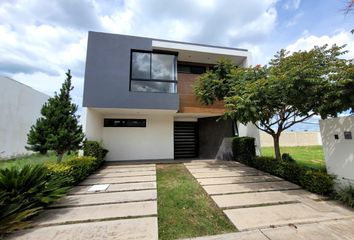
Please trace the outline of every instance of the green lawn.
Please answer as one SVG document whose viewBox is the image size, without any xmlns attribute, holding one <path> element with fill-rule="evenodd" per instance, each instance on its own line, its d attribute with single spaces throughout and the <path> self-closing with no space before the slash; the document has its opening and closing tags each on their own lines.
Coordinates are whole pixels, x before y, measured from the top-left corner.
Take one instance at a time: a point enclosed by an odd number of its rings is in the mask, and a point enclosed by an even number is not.
<svg viewBox="0 0 354 240">
<path fill-rule="evenodd" d="M 158 203 L 158 213 L 159 235 L 159 239 L 175 239 L 218 234 L 228 232 L 236 231 L 234 226 L 214 203 L 188 171 L 182 164 L 161 164 L 157 166 L 157 181 Z"/>
<path fill-rule="evenodd" d="M 281 147 L 281 153 L 288 153 L 300 164 L 312 167 L 319 168 L 325 168 L 325 163 L 322 146 L 301 146 L 297 147 Z M 273 156 L 274 158 L 274 148 L 272 147 L 262 147 L 262 155 L 265 156 Z"/>
<path fill-rule="evenodd" d="M 44 155 L 38 154 L 33 154 L 12 159 L 6 160 L 0 160 L 0 168 L 6 168 L 14 166 L 22 167 L 23 166 L 26 164 L 41 164 L 45 162 L 54 162 L 56 161 L 56 157 L 54 153 L 48 153 Z"/>
</svg>

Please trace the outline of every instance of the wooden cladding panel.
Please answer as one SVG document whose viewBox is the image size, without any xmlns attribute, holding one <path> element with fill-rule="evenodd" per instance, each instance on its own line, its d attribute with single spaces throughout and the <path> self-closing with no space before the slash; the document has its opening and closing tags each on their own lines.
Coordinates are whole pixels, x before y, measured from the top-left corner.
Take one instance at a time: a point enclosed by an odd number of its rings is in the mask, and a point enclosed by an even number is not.
<svg viewBox="0 0 354 240">
<path fill-rule="evenodd" d="M 194 85 L 199 75 L 195 74 L 182 73 L 178 73 L 178 81 L 177 85 L 178 93 L 180 97 L 180 105 L 179 112 L 184 113 L 205 113 L 220 114 L 224 113 L 224 105 L 222 101 L 215 102 L 213 105 L 204 105 L 199 102 L 196 97 L 194 93 Z"/>
</svg>

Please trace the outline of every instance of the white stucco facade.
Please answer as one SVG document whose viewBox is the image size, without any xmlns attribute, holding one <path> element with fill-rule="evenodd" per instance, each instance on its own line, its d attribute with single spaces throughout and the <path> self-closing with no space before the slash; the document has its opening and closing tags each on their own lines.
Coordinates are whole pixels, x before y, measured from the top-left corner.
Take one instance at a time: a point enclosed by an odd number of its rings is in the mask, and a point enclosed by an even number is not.
<svg viewBox="0 0 354 240">
<path fill-rule="evenodd" d="M 138 114 L 116 113 L 103 113 L 94 109 L 86 108 L 85 111 L 85 121 L 84 128 L 87 139 L 101 142 L 104 147 L 109 150 L 105 160 L 110 161 L 143 160 L 174 159 L 173 130 L 174 117 L 172 113 L 168 112 L 164 114 L 160 113 L 152 112 L 152 114 L 146 114 L 145 111 Z M 103 127 L 104 118 L 133 119 L 146 119 L 146 127 Z"/>
<path fill-rule="evenodd" d="M 40 116 L 40 111 L 42 106 L 46 101 L 50 97 L 44 94 L 14 80 L 6 77 L 0 77 L 0 107 L 1 111 L 0 118 L 0 159 L 5 159 L 30 153 L 30 152 L 25 149 L 27 142 L 27 135 L 31 126 L 35 123 L 37 118 Z"/>
<path fill-rule="evenodd" d="M 320 128 L 327 170 L 330 173 L 336 175 L 338 180 L 343 183 L 349 183 L 354 184 L 354 116 L 348 116 L 346 117 L 341 117 L 328 119 L 320 121 Z M 345 138 L 345 133 L 352 136 L 352 139 Z"/>
</svg>

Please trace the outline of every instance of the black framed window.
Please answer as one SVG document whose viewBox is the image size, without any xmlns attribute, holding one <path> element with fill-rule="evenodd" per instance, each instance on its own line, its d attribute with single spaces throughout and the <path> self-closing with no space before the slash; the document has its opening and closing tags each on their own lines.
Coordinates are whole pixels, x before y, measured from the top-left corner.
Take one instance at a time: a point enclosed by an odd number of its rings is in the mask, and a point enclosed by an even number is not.
<svg viewBox="0 0 354 240">
<path fill-rule="evenodd" d="M 146 119 L 121 119 L 105 118 L 104 121 L 104 127 L 146 127 Z"/>
<path fill-rule="evenodd" d="M 130 91 L 149 92 L 174 93 L 178 92 L 177 91 L 177 54 L 155 52 L 137 51 L 135 50 L 131 52 L 131 72 Z"/>
</svg>

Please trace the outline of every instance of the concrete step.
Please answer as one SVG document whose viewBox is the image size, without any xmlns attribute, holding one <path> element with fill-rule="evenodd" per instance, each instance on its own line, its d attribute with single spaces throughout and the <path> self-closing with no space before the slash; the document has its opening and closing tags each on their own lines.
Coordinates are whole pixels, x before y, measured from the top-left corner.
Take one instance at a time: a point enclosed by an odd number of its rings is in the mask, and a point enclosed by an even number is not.
<svg viewBox="0 0 354 240">
<path fill-rule="evenodd" d="M 151 240 L 158 240 L 158 236 L 157 217 L 146 217 L 148 218 L 125 219 L 108 221 L 85 223 L 52 226 L 48 227 L 41 227 L 17 232 L 9 237 L 8 239 L 24 240 L 46 240 L 50 239 L 71 240 L 73 239 L 78 240 L 100 240 L 104 239 L 107 240 L 128 239 Z"/>
<path fill-rule="evenodd" d="M 36 220 L 36 225 L 48 225 L 70 223 L 77 222 L 90 221 L 94 221 L 106 219 L 129 217 L 149 215 L 157 215 L 157 201 L 146 201 L 144 202 L 121 203 L 117 204 L 110 204 L 91 206 L 73 207 L 67 208 L 53 209 L 49 209 L 41 214 L 39 216 Z"/>
<path fill-rule="evenodd" d="M 53 207 L 64 207 L 83 206 L 100 204 L 117 203 L 127 202 L 138 201 L 157 200 L 157 195 L 156 190 L 142 190 L 140 191 L 114 192 L 108 193 L 93 194 L 75 195 L 69 195 L 63 198 L 58 202 L 51 206 Z"/>
<path fill-rule="evenodd" d="M 138 183 L 128 183 L 114 184 L 110 184 L 106 191 L 102 192 L 97 192 L 97 194 L 118 191 L 126 191 L 139 190 L 152 189 L 156 189 L 156 182 L 142 182 Z M 69 194 L 73 195 L 78 194 L 91 194 L 94 192 L 88 192 L 88 189 L 94 185 L 89 185 L 91 186 L 77 186 L 72 189 Z"/>
<path fill-rule="evenodd" d="M 111 178 L 124 177 L 143 176 L 153 175 L 154 176 L 156 175 L 156 171 L 140 171 L 138 172 L 127 172 L 109 173 L 96 173 L 89 176 L 88 178 L 100 178 L 109 177 Z"/>
<path fill-rule="evenodd" d="M 156 181 L 156 176 L 152 175 L 148 176 L 136 176 L 126 177 L 104 178 L 106 177 L 98 178 L 91 178 L 87 179 L 80 183 L 79 184 L 79 185 L 83 186 L 82 185 L 86 186 L 88 185 L 105 184 L 124 183 L 146 182 L 148 182 Z"/>
<path fill-rule="evenodd" d="M 339 219 L 344 217 L 340 214 L 332 212 L 321 212 L 317 211 L 310 207 L 304 204 L 300 203 L 295 203 L 293 204 L 289 204 L 268 206 L 248 208 L 232 209 L 228 210 L 224 210 L 224 212 L 239 230 L 248 230 L 258 228 L 264 228 L 278 226 L 282 226 L 290 224 L 307 223 L 318 221 L 323 221 L 333 219 Z"/>
<path fill-rule="evenodd" d="M 262 182 L 275 181 L 279 181 L 283 180 L 279 178 L 271 175 L 256 175 L 254 176 L 249 176 L 229 177 L 209 178 L 200 178 L 197 180 L 202 186 L 209 185 L 232 184 L 235 183 L 243 183 Z"/>
<path fill-rule="evenodd" d="M 300 187 L 292 183 L 285 181 L 278 181 L 277 182 L 273 182 L 251 183 L 230 184 L 218 185 L 213 185 L 203 186 L 207 193 L 211 195 L 223 194 L 236 193 L 257 192 L 266 191 L 276 191 L 283 190 L 300 189 Z"/>
<path fill-rule="evenodd" d="M 232 208 L 251 207 L 255 205 L 273 204 L 291 203 L 298 200 L 296 196 L 288 195 L 280 191 L 273 191 L 271 192 L 263 192 L 249 193 L 237 194 L 217 195 L 211 196 L 212 198 L 220 208 Z"/>
</svg>

